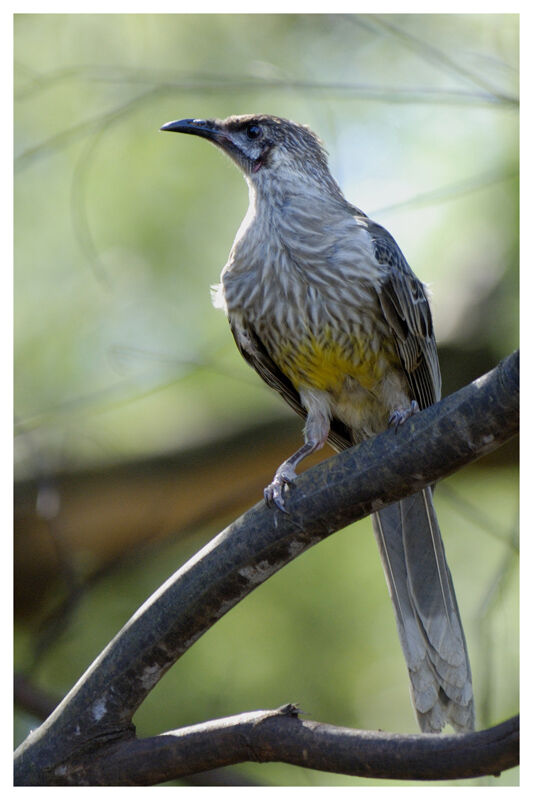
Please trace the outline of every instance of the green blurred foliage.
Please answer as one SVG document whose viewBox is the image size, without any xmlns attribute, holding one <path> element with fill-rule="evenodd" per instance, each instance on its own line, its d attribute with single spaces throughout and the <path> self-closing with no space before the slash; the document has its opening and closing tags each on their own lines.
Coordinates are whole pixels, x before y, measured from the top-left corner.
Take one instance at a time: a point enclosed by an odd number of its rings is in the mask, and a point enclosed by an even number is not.
<svg viewBox="0 0 533 800">
<path fill-rule="evenodd" d="M 269 112 L 307 123 L 326 141 L 333 171 L 349 199 L 390 229 L 418 275 L 431 285 L 438 338 L 443 346 L 487 349 L 495 363 L 518 344 L 517 15 L 24 15 L 15 17 L 15 342 L 16 470 L 19 475 L 114 461 L 194 445 L 255 420 L 290 414 L 239 359 L 223 315 L 212 308 L 208 287 L 216 282 L 247 204 L 247 187 L 232 164 L 203 140 L 157 133 L 169 119 Z M 187 653 L 154 690 L 135 718 L 141 735 L 249 709 L 299 702 L 310 717 L 342 725 L 416 732 L 399 644 L 370 525 L 367 521 L 334 536 L 288 566 L 227 615 Z M 516 535 L 516 470 L 470 468 L 447 483 L 487 516 L 504 541 L 490 536 L 487 525 L 471 522 L 456 501 L 437 493 L 438 507 L 470 646 L 482 725 L 494 723 L 517 711 L 517 572 L 511 537 Z M 137 567 L 124 566 L 86 595 L 67 633 L 39 664 L 37 680 L 62 695 L 148 594 L 216 530 L 208 530 L 191 545 L 172 544 Z M 353 785 L 364 782 L 276 765 L 246 766 L 249 775 L 276 785 Z M 33 633 L 16 630 L 18 664 L 26 665 Z M 511 785 L 517 776 L 512 772 L 484 783 Z M 31 721 L 18 717 L 17 737 L 23 738 Z"/>
</svg>

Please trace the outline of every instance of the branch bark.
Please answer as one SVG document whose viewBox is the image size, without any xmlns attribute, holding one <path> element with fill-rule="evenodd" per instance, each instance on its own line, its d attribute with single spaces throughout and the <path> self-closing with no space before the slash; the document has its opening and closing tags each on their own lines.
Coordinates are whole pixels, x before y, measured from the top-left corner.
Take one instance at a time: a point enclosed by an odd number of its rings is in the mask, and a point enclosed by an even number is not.
<svg viewBox="0 0 533 800">
<path fill-rule="evenodd" d="M 89 668 L 49 718 L 21 744 L 15 755 L 15 782 L 24 785 L 41 785 L 64 780 L 66 767 L 88 751 L 134 737 L 133 714 L 164 673 L 207 630 L 236 603 L 292 559 L 337 530 L 456 471 L 465 464 L 495 450 L 518 431 L 518 353 L 514 353 L 483 377 L 412 418 L 395 433 L 392 429 L 305 472 L 290 492 L 287 515 L 259 503 L 216 537 L 162 585 L 134 615 Z"/>
<path fill-rule="evenodd" d="M 249 712 L 168 732 L 158 736 L 114 745 L 102 756 L 72 765 L 65 782 L 85 785 L 149 785 L 247 761 L 262 763 L 278 761 L 318 770 L 367 778 L 405 780 L 409 781 L 463 779 L 498 773 L 518 764 L 519 720 L 515 717 L 488 730 L 467 734 L 440 736 L 429 734 L 407 735 L 355 730 L 299 719 L 297 706 L 289 704 L 276 710 Z"/>
</svg>

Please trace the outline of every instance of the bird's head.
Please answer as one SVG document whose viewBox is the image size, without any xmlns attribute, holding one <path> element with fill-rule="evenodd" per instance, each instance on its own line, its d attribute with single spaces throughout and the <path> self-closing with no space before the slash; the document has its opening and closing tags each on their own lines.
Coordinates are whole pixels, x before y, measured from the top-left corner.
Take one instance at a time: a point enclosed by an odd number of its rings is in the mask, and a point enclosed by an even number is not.
<svg viewBox="0 0 533 800">
<path fill-rule="evenodd" d="M 167 123 L 160 130 L 192 134 L 208 139 L 229 155 L 244 173 L 248 181 L 254 184 L 267 184 L 292 179 L 300 180 L 305 179 L 335 184 L 329 173 L 326 154 L 318 137 L 306 126 L 278 117 L 266 115 L 243 115 L 229 117 L 223 120 L 195 119 L 184 119 Z"/>
</svg>

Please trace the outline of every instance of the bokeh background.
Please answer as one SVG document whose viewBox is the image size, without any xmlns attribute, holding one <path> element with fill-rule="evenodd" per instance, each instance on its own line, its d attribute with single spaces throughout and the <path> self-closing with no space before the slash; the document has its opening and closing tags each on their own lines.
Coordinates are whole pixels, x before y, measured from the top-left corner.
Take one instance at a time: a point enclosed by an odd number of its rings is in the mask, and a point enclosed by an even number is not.
<svg viewBox="0 0 533 800">
<path fill-rule="evenodd" d="M 15 16 L 15 550 L 16 740 L 17 744 L 70 687 L 148 594 L 233 518 L 258 500 L 279 462 L 298 445 L 300 422 L 239 358 L 223 315 L 211 307 L 210 294 L 247 206 L 247 185 L 229 160 L 203 140 L 158 133 L 159 126 L 170 119 L 265 112 L 307 123 L 326 143 L 333 172 L 348 198 L 392 231 L 418 276 L 430 284 L 446 394 L 491 368 L 518 345 L 518 16 L 509 15 L 27 15 Z M 134 719 L 141 736 L 215 717 L 297 701 L 312 719 L 361 728 L 416 732 L 402 654 L 369 520 L 334 535 L 296 560 L 249 596 L 194 645 L 153 691 Z M 436 502 L 469 643 L 480 727 L 499 722 L 518 711 L 517 456 L 513 443 L 439 485 Z M 365 781 L 279 765 L 245 765 L 199 781 L 279 785 L 369 785 Z M 515 769 L 500 777 L 463 783 L 514 785 Z"/>
</svg>

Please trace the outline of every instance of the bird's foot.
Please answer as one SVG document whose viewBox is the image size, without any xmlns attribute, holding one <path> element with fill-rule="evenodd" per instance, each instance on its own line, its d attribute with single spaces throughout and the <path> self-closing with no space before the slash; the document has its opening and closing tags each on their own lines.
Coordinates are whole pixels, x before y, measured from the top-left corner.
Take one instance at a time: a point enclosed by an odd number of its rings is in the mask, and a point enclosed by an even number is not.
<svg viewBox="0 0 533 800">
<path fill-rule="evenodd" d="M 391 414 L 388 421 L 389 426 L 394 426 L 396 432 L 399 426 L 403 424 L 412 416 L 420 411 L 420 409 L 416 400 L 412 400 L 410 406 L 402 408 L 395 409 Z"/>
<path fill-rule="evenodd" d="M 286 489 L 293 484 L 297 476 L 294 467 L 285 461 L 278 469 L 275 474 L 273 481 L 264 489 L 264 496 L 266 504 L 270 507 L 274 505 L 283 512 L 287 513 L 283 496 Z"/>
</svg>

